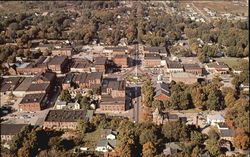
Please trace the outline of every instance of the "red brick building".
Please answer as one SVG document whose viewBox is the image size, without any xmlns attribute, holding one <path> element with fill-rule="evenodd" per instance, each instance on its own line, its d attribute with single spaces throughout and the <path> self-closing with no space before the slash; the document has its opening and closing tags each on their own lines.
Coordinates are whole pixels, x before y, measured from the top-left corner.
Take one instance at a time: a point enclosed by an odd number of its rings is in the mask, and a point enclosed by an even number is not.
<svg viewBox="0 0 250 157">
<path fill-rule="evenodd" d="M 197 64 L 183 64 L 184 66 L 185 73 L 186 72 L 192 73 L 197 75 L 200 74 L 200 76 L 203 72 L 202 68 L 198 65 L 200 64 L 195 63 Z"/>
<path fill-rule="evenodd" d="M 48 68 L 54 72 L 58 73 L 62 73 L 68 70 L 67 64 L 68 62 L 68 57 L 66 56 L 56 56 L 52 58 L 48 63 Z"/>
<path fill-rule="evenodd" d="M 54 56 L 58 55 L 57 56 L 65 55 L 66 56 L 72 56 L 73 54 L 73 49 L 70 47 L 64 47 L 66 48 L 61 48 L 52 50 L 52 55 Z"/>
<path fill-rule="evenodd" d="M 149 54 L 145 54 L 144 57 L 144 61 L 143 63 L 145 67 L 156 67 L 161 65 L 161 59 L 160 55 L 156 54 L 148 53 Z"/>
<path fill-rule="evenodd" d="M 74 75 L 74 78 L 73 76 L 72 82 L 73 82 L 79 86 L 79 87 L 84 88 L 91 88 L 91 86 L 98 85 L 100 85 L 102 81 L 102 77 L 103 77 L 101 72 L 93 72 L 91 73 L 82 73 L 78 75 Z"/>
<path fill-rule="evenodd" d="M 97 72 L 104 72 L 105 74 L 106 70 L 107 62 L 107 58 L 105 57 L 96 57 L 94 62 L 95 68 Z"/>
<path fill-rule="evenodd" d="M 25 96 L 22 100 L 19 105 L 19 109 L 22 111 L 39 111 L 45 108 L 46 106 L 47 97 L 46 94 L 42 93 L 43 94 L 29 94 L 25 95 Z"/>
<path fill-rule="evenodd" d="M 88 120 L 86 116 L 86 111 L 82 110 L 50 110 L 47 115 L 43 124 L 43 126 L 47 128 L 60 129 L 76 129 L 77 125 L 77 122 L 80 120 Z"/>
<path fill-rule="evenodd" d="M 125 68 L 129 67 L 129 59 L 127 55 L 117 55 L 113 58 L 113 62 L 120 67 Z"/>
</svg>

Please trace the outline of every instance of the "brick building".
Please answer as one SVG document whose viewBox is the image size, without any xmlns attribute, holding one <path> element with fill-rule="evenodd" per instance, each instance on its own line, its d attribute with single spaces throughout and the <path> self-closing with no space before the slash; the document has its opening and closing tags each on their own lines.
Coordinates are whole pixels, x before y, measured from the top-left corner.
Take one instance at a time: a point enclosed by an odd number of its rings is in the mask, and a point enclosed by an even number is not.
<svg viewBox="0 0 250 157">
<path fill-rule="evenodd" d="M 126 95 L 125 90 L 126 86 L 125 81 L 122 81 L 110 80 L 105 84 L 103 85 L 102 90 L 102 95 L 100 105 L 100 109 L 104 111 L 125 111 L 126 109 L 126 99 L 125 101 Z"/>
<path fill-rule="evenodd" d="M 161 46 L 157 47 L 143 47 L 143 54 L 148 54 L 153 53 L 158 54 L 162 56 L 167 56 L 167 52 L 165 47 L 159 47 Z"/>
<path fill-rule="evenodd" d="M 67 63 L 68 65 L 68 57 L 66 56 L 56 56 L 52 58 L 48 63 L 48 68 L 54 72 L 58 73 L 62 73 L 68 70 Z"/>
<path fill-rule="evenodd" d="M 103 51 L 103 52 L 107 57 L 111 58 L 112 56 L 119 55 L 124 55 L 128 53 L 128 47 L 105 47 Z"/>
<path fill-rule="evenodd" d="M 85 59 L 73 59 L 73 63 L 70 69 L 70 72 L 89 72 L 87 73 L 91 72 L 91 69 L 94 65 L 87 60 Z"/>
<path fill-rule="evenodd" d="M 126 68 L 129 67 L 129 57 L 126 55 L 117 55 L 113 58 L 113 62 L 117 65 L 122 68 Z"/>
<path fill-rule="evenodd" d="M 106 72 L 107 64 L 107 58 L 105 57 L 96 57 L 94 62 L 95 68 L 97 72 L 101 72 L 105 73 Z"/>
<path fill-rule="evenodd" d="M 182 65 L 184 66 L 185 73 L 186 72 L 192 73 L 197 75 L 201 75 L 203 72 L 202 68 L 198 65 L 200 64 L 195 63 L 197 64 L 186 64 Z"/>
<path fill-rule="evenodd" d="M 68 75 L 67 73 L 63 80 L 62 86 L 63 90 L 69 89 L 70 88 L 72 84 L 72 80 L 74 76 L 72 73 L 68 73 Z"/>
<path fill-rule="evenodd" d="M 146 53 L 144 56 L 144 61 L 143 63 L 145 67 L 157 67 L 161 65 L 161 56 L 159 54 L 151 53 Z"/>
<path fill-rule="evenodd" d="M 53 56 L 59 56 L 63 55 L 68 56 L 72 56 L 73 54 L 73 48 L 69 47 L 67 47 L 63 48 L 55 49 L 51 51 Z"/>
<path fill-rule="evenodd" d="M 84 88 L 91 88 L 91 86 L 98 85 L 100 85 L 102 81 L 102 77 L 103 77 L 101 72 L 94 72 L 90 73 L 83 73 L 76 75 L 75 74 L 72 80 L 72 82 L 73 82 L 79 86 L 79 87 Z"/>
<path fill-rule="evenodd" d="M 86 111 L 82 110 L 50 110 L 47 115 L 43 124 L 43 126 L 47 128 L 60 129 L 76 129 L 77 125 L 77 123 L 79 120 L 83 120 L 85 121 L 89 119 L 86 116 Z"/>
<path fill-rule="evenodd" d="M 184 71 L 183 66 L 180 62 L 176 61 L 171 61 L 167 59 L 166 62 L 166 72 L 171 73 L 179 72 L 183 72 Z"/>
<path fill-rule="evenodd" d="M 21 111 L 39 111 L 45 108 L 46 107 L 47 95 L 43 93 L 41 94 L 29 94 L 25 95 L 25 96 L 21 101 L 19 105 L 20 112 Z"/>
<path fill-rule="evenodd" d="M 11 141 L 13 137 L 21 131 L 21 129 L 25 127 L 26 126 L 28 125 L 26 124 L 2 124 L 0 125 L 1 127 L 1 142 L 6 142 Z"/>
<path fill-rule="evenodd" d="M 213 62 L 215 63 L 210 63 L 205 66 L 207 70 L 208 71 L 215 74 L 227 74 L 229 71 L 229 67 L 227 66 L 228 65 L 222 62 Z"/>
</svg>

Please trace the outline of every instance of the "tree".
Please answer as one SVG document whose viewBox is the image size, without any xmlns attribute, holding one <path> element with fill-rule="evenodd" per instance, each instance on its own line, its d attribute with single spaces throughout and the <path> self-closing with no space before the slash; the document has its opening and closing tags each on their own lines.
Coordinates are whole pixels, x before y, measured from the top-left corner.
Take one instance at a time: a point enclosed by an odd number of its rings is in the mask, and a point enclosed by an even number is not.
<svg viewBox="0 0 250 157">
<path fill-rule="evenodd" d="M 238 129 L 240 128 L 236 129 L 236 133 L 234 139 L 233 138 L 233 143 L 236 148 L 245 150 L 248 149 L 249 145 L 249 137 L 245 132 L 243 129 Z"/>
<path fill-rule="evenodd" d="M 204 138 L 203 134 L 197 131 L 191 131 L 191 133 L 190 140 L 195 143 L 198 144 L 202 144 L 204 139 Z"/>
<path fill-rule="evenodd" d="M 203 90 L 203 88 L 199 87 L 195 88 L 192 90 L 192 99 L 195 107 L 199 109 L 204 109 L 204 105 L 206 98 L 206 96 Z"/>
<path fill-rule="evenodd" d="M 156 151 L 156 149 L 153 143 L 149 141 L 150 142 L 145 143 L 143 146 L 143 157 L 153 157 L 155 155 Z"/>
<path fill-rule="evenodd" d="M 83 120 L 79 120 L 77 123 L 77 129 L 79 133 L 84 134 L 87 130 L 89 125 L 88 121 Z"/>
<path fill-rule="evenodd" d="M 144 144 L 148 142 L 152 142 L 152 143 L 156 144 L 157 140 L 156 130 L 151 129 L 147 129 L 145 130 L 144 128 L 144 131 L 142 131 L 139 137 L 140 141 L 140 144 L 144 145 Z"/>
<path fill-rule="evenodd" d="M 176 122 L 168 122 L 164 124 L 162 128 L 162 132 L 166 138 L 170 139 L 172 141 L 188 141 L 189 139 L 189 133 L 188 129 L 185 124 L 184 124 L 180 121 Z"/>
<path fill-rule="evenodd" d="M 90 109 L 90 105 L 88 97 L 83 97 L 80 102 L 81 108 L 81 109 L 85 109 L 86 110 Z"/>
<path fill-rule="evenodd" d="M 64 90 L 61 92 L 60 99 L 62 101 L 68 102 L 67 103 L 72 101 L 71 96 L 68 90 Z"/>
<path fill-rule="evenodd" d="M 206 148 L 212 155 L 217 156 L 221 153 L 220 151 L 220 147 L 218 142 L 219 138 L 219 136 L 215 130 L 210 130 L 208 133 L 209 139 L 205 142 L 207 143 Z"/>
</svg>

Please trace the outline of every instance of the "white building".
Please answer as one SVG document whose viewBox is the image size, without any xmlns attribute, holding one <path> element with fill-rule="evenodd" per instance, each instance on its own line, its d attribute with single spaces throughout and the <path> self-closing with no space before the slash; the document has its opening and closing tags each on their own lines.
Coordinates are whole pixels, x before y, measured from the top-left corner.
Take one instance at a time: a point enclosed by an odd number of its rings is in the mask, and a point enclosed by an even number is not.
<svg viewBox="0 0 250 157">
<path fill-rule="evenodd" d="M 215 126 L 219 123 L 224 123 L 225 122 L 225 118 L 220 114 L 216 114 L 212 115 L 207 115 L 207 123 L 213 126 Z"/>
</svg>

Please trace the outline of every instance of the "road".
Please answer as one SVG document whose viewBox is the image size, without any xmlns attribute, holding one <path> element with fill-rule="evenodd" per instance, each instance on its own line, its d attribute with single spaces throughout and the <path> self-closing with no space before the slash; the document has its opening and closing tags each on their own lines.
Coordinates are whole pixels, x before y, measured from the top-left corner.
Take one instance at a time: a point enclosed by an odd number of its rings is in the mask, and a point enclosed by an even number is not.
<svg viewBox="0 0 250 157">
<path fill-rule="evenodd" d="M 203 14 L 201 10 L 195 6 L 193 2 L 191 3 L 194 8 L 199 12 L 202 17 L 203 15 L 203 17 L 207 22 L 211 22 L 210 18 L 208 17 L 204 14 Z"/>
</svg>

